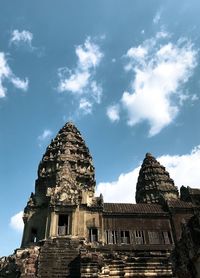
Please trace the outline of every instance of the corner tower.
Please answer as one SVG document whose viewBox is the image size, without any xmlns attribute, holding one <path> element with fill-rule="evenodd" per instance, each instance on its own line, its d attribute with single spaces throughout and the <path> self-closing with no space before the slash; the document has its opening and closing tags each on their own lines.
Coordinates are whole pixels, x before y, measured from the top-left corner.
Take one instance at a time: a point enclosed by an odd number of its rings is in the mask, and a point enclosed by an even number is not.
<svg viewBox="0 0 200 278">
<path fill-rule="evenodd" d="M 47 148 L 38 168 L 38 177 L 35 183 L 35 193 L 32 193 L 24 210 L 24 214 L 23 218 L 25 223 L 22 246 L 26 246 L 30 243 L 45 239 L 51 237 L 61 236 L 80 237 L 87 237 L 88 228 L 85 222 L 90 223 L 90 212 L 92 208 L 97 207 L 96 210 L 101 210 L 100 198 L 94 198 L 95 184 L 95 178 L 94 167 L 92 162 L 92 158 L 86 145 L 80 133 L 73 123 L 69 122 L 60 130 L 55 138 Z M 94 215 L 93 226 L 95 227 L 99 226 L 99 220 Z"/>
<path fill-rule="evenodd" d="M 170 177 L 164 166 L 163 166 L 149 153 L 147 153 L 143 162 L 140 170 L 136 188 L 136 203 L 158 203 L 162 204 L 164 198 L 165 200 L 176 199 L 178 198 L 178 190 L 173 181 Z"/>
</svg>

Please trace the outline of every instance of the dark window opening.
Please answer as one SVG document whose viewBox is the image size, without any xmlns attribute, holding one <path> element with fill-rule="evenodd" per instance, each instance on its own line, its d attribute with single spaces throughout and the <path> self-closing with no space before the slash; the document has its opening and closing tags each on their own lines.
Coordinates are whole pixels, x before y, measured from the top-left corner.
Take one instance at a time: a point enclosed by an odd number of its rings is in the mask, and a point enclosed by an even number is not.
<svg viewBox="0 0 200 278">
<path fill-rule="evenodd" d="M 89 241 L 92 242 L 97 242 L 98 240 L 98 232 L 97 228 L 90 228 L 89 231 Z"/>
<path fill-rule="evenodd" d="M 37 241 L 37 229 L 33 228 L 31 230 L 31 237 L 30 241 L 34 243 L 38 242 Z"/>
<path fill-rule="evenodd" d="M 112 244 L 117 244 L 117 231 L 111 231 L 111 240 Z"/>
<path fill-rule="evenodd" d="M 109 244 L 109 231 L 107 230 L 106 229 L 105 234 L 106 244 Z"/>
<path fill-rule="evenodd" d="M 129 231 L 121 231 L 121 243 L 126 244 L 130 244 L 130 235 Z"/>
<path fill-rule="evenodd" d="M 144 235 L 143 231 L 137 230 L 135 232 L 135 243 L 138 244 L 144 244 Z"/>
<path fill-rule="evenodd" d="M 173 243 L 173 239 L 172 239 L 170 231 L 168 231 L 168 235 L 170 243 L 171 245 Z"/>
<path fill-rule="evenodd" d="M 163 233 L 162 231 L 162 236 L 164 244 L 172 244 L 173 243 L 171 235 L 172 234 L 168 231 L 164 231 Z"/>
<path fill-rule="evenodd" d="M 58 235 L 63 236 L 68 234 L 69 233 L 68 229 L 69 227 L 68 223 L 69 219 L 69 216 L 64 214 L 60 214 L 62 215 L 59 215 L 58 228 Z"/>
<path fill-rule="evenodd" d="M 118 240 L 117 238 L 118 234 L 118 232 L 114 230 L 111 231 L 107 230 L 106 229 L 105 234 L 106 244 L 117 244 Z"/>
</svg>

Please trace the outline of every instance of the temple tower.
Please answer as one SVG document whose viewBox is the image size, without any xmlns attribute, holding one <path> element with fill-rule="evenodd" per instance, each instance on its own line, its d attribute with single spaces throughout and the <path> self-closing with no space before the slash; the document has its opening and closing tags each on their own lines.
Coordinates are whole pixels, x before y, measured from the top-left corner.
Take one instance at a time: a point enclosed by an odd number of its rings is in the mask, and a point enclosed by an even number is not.
<svg viewBox="0 0 200 278">
<path fill-rule="evenodd" d="M 164 200 L 178 199 L 178 190 L 173 181 L 170 177 L 164 166 L 163 166 L 149 153 L 147 153 L 145 159 L 144 159 L 140 170 L 136 188 L 136 203 L 158 203 L 162 204 Z"/>
<path fill-rule="evenodd" d="M 89 227 L 97 229 L 99 226 L 99 216 L 91 212 L 95 206 L 97 211 L 101 210 L 101 198 L 94 198 L 95 184 L 95 180 L 94 167 L 92 162 L 92 158 L 80 133 L 73 123 L 69 122 L 60 130 L 55 138 L 47 148 L 38 168 L 38 177 L 35 183 L 35 193 L 32 193 L 25 209 L 23 218 L 25 225 L 22 246 L 26 246 L 27 244 L 51 237 L 63 236 L 78 237 L 87 237 Z M 99 235 L 102 233 L 99 230 Z"/>
</svg>

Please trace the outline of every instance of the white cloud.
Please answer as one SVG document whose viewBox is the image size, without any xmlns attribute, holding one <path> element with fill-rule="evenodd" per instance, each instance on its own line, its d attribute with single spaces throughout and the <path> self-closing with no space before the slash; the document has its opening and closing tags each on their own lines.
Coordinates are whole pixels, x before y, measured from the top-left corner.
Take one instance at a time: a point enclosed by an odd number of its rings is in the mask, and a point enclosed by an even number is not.
<svg viewBox="0 0 200 278">
<path fill-rule="evenodd" d="M 84 46 L 81 45 L 77 46 L 75 51 L 78 58 L 78 62 L 79 66 L 82 70 L 87 70 L 91 68 L 94 68 L 99 65 L 100 62 L 103 56 L 103 55 L 100 50 L 98 45 L 92 42 L 90 38 L 87 38 L 84 44 Z"/>
<path fill-rule="evenodd" d="M 166 167 L 169 172 L 171 176 L 175 181 L 176 185 L 180 188 L 182 185 L 186 185 L 191 187 L 200 188 L 200 173 L 199 169 L 200 161 L 200 145 L 196 147 L 188 154 L 180 155 L 169 156 L 171 155 L 165 155 L 158 158 L 159 162 L 166 166 Z"/>
<path fill-rule="evenodd" d="M 193 102 L 199 100 L 199 97 L 195 94 L 194 93 L 191 97 L 191 99 Z"/>
<path fill-rule="evenodd" d="M 157 135 L 163 128 L 172 123 L 179 111 L 181 105 L 184 100 L 185 95 L 182 89 L 182 85 L 187 82 L 190 76 L 191 76 L 196 65 L 196 60 L 197 52 L 191 42 L 185 39 L 180 39 L 176 44 L 171 42 L 163 42 L 163 38 L 168 39 L 169 35 L 163 31 L 162 36 L 157 34 L 154 38 L 145 41 L 139 46 L 130 48 L 127 52 L 126 57 L 128 61 L 124 69 L 133 73 L 133 78 L 131 82 L 131 92 L 124 92 L 121 100 L 122 104 L 128 115 L 128 125 L 133 126 L 144 121 L 148 122 L 150 126 L 149 136 Z"/>
<path fill-rule="evenodd" d="M 82 110 L 84 114 L 91 114 L 92 112 L 92 104 L 87 100 L 83 98 L 81 98 L 79 105 L 80 110 Z"/>
<path fill-rule="evenodd" d="M 106 113 L 111 122 L 114 122 L 119 121 L 120 118 L 119 113 L 119 105 L 112 105 L 107 108 L 107 113 Z"/>
<path fill-rule="evenodd" d="M 192 187 L 196 188 L 200 188 L 200 173 L 199 169 L 200 161 L 200 146 L 196 146 L 190 153 L 182 155 L 175 155 L 171 156 L 167 154 L 157 158 L 157 159 L 166 169 L 170 174 L 171 178 L 175 180 L 175 185 L 179 188 L 183 185 Z M 117 180 L 112 182 L 102 182 L 97 185 L 97 190 L 96 195 L 103 194 L 105 202 L 124 202 L 131 203 L 135 202 L 135 192 L 137 180 L 140 168 L 139 162 L 138 164 L 139 166 L 127 173 L 120 174 Z"/>
<path fill-rule="evenodd" d="M 154 15 L 153 22 L 154 24 L 158 24 L 161 18 L 161 11 L 158 11 L 155 16 Z"/>
<path fill-rule="evenodd" d="M 19 49 L 22 49 L 28 51 L 32 53 L 33 51 L 38 57 L 42 57 L 45 53 L 45 48 L 43 47 L 37 47 L 32 44 L 33 38 L 33 33 L 29 32 L 31 31 L 26 30 L 18 31 L 20 30 L 16 29 L 11 32 L 11 35 L 9 43 L 10 46 L 14 46 Z"/>
<path fill-rule="evenodd" d="M 90 76 L 89 72 L 76 72 L 75 74 L 71 74 L 69 78 L 67 79 L 65 79 L 60 83 L 59 88 L 60 91 L 69 91 L 73 93 L 79 93 L 81 94 L 83 89 L 88 85 Z"/>
<path fill-rule="evenodd" d="M 92 107 L 94 103 L 101 103 L 102 89 L 101 85 L 96 83 L 95 79 L 96 69 L 99 65 L 103 57 L 103 53 L 101 51 L 99 46 L 95 43 L 88 36 L 83 45 L 79 45 L 75 47 L 75 51 L 77 58 L 77 64 L 75 68 L 71 70 L 66 67 L 58 69 L 59 82 L 58 87 L 58 92 L 67 92 L 71 94 L 79 99 L 79 103 L 80 104 L 80 98 L 84 98 L 88 103 L 90 103 Z M 83 105 L 78 105 L 81 110 Z"/>
<path fill-rule="evenodd" d="M 171 34 L 164 30 L 159 31 L 161 32 L 157 32 L 156 37 L 157 39 L 161 39 L 164 38 L 162 39 L 166 38 L 170 38 L 171 36 Z"/>
<path fill-rule="evenodd" d="M 13 77 L 11 80 L 11 81 L 15 87 L 24 91 L 26 91 L 28 88 L 29 80 L 27 78 L 24 80 L 22 80 L 17 77 Z"/>
<path fill-rule="evenodd" d="M 41 135 L 39 135 L 37 139 L 38 139 L 39 145 L 41 147 L 43 142 L 45 142 L 51 138 L 52 134 L 53 134 L 51 130 L 47 129 L 45 129 Z"/>
<path fill-rule="evenodd" d="M 143 58 L 147 55 L 148 49 L 143 46 L 139 45 L 138 47 L 134 47 L 129 49 L 127 52 L 127 57 L 131 58 L 132 59 L 139 59 Z"/>
<path fill-rule="evenodd" d="M 27 91 L 28 87 L 28 79 L 26 78 L 23 80 L 16 76 L 15 75 L 8 64 L 7 59 L 5 53 L 1 52 L 0 53 L 0 98 L 2 98 L 6 96 L 7 89 L 3 86 L 3 83 L 5 80 L 11 82 L 15 88 L 22 89 L 20 90 Z"/>
<path fill-rule="evenodd" d="M 129 172 L 120 174 L 120 175 L 116 181 L 110 182 L 102 182 L 97 185 L 96 195 L 98 196 L 101 192 L 103 195 L 105 203 L 106 202 L 116 202 L 121 203 L 119 202 L 131 203 L 135 202 L 135 188 L 140 167 L 138 167 Z"/>
<path fill-rule="evenodd" d="M 23 217 L 23 211 L 20 211 L 20 212 L 11 217 L 10 222 L 10 227 L 16 231 L 22 233 L 23 231 L 24 225 L 22 217 Z"/>
<path fill-rule="evenodd" d="M 97 84 L 96 81 L 92 81 L 91 84 L 91 91 L 92 97 L 97 104 L 100 104 L 101 102 L 102 93 L 103 91 L 101 85 Z"/>
<path fill-rule="evenodd" d="M 10 40 L 10 44 L 13 44 L 17 46 L 23 45 L 22 44 L 27 46 L 31 49 L 33 49 L 32 42 L 33 38 L 33 34 L 30 31 L 24 30 L 20 32 L 21 31 L 17 30 L 18 29 L 12 31 Z"/>
</svg>

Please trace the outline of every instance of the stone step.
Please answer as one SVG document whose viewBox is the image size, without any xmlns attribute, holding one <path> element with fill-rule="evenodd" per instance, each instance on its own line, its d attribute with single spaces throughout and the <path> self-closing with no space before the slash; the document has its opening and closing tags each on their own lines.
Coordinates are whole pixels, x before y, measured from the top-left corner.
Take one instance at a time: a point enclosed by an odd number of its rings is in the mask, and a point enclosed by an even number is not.
<svg viewBox="0 0 200 278">
<path fill-rule="evenodd" d="M 66 248 L 51 248 L 45 247 L 45 249 L 42 248 L 41 252 L 42 252 L 46 253 L 48 249 L 48 252 L 53 252 L 51 253 L 60 252 L 66 253 L 65 252 L 73 253 L 79 251 L 75 249 L 69 249 L 65 247 Z"/>
<path fill-rule="evenodd" d="M 63 239 L 58 239 L 54 240 L 49 240 L 42 246 L 38 263 L 38 278 L 65 278 L 69 277 L 70 278 L 74 277 L 75 278 L 80 277 L 79 268 L 80 270 L 80 265 L 78 264 L 79 260 L 79 252 L 77 249 L 78 244 L 74 244 L 74 245 Z"/>
<path fill-rule="evenodd" d="M 126 264 L 131 266 L 132 265 L 144 265 L 146 266 L 151 265 L 155 265 L 155 266 L 159 265 L 163 266 L 164 265 L 172 265 L 172 263 L 170 262 L 153 262 L 137 261 L 134 261 L 130 262 L 126 262 Z M 116 262 L 112 261 L 110 263 L 110 259 L 109 261 L 105 260 L 104 262 L 114 265 L 117 265 L 124 264 L 124 262 L 118 262 L 114 261 Z"/>
<path fill-rule="evenodd" d="M 88 278 L 99 277 L 98 273 L 84 273 L 82 274 L 81 272 L 81 278 Z"/>
<path fill-rule="evenodd" d="M 118 268 L 119 269 L 123 268 L 130 269 L 139 269 L 137 270 L 142 269 L 171 269 L 171 267 L 169 266 L 147 266 L 149 267 L 143 266 L 130 266 L 132 267 L 125 265 L 123 266 L 118 266 L 112 267 L 114 266 L 109 266 L 109 269 L 114 269 Z"/>
<path fill-rule="evenodd" d="M 81 267 L 81 273 L 93 273 L 98 272 L 99 268 L 95 267 L 97 268 L 91 268 Z"/>
<path fill-rule="evenodd" d="M 42 255 L 40 256 L 40 260 L 47 259 L 54 259 L 59 260 L 59 258 L 63 260 L 64 259 L 70 260 L 76 258 L 74 257 L 78 257 L 79 254 L 74 254 L 74 256 L 65 255 L 61 255 L 59 254 L 55 256 L 51 256 L 47 254 L 46 255 Z"/>
</svg>

